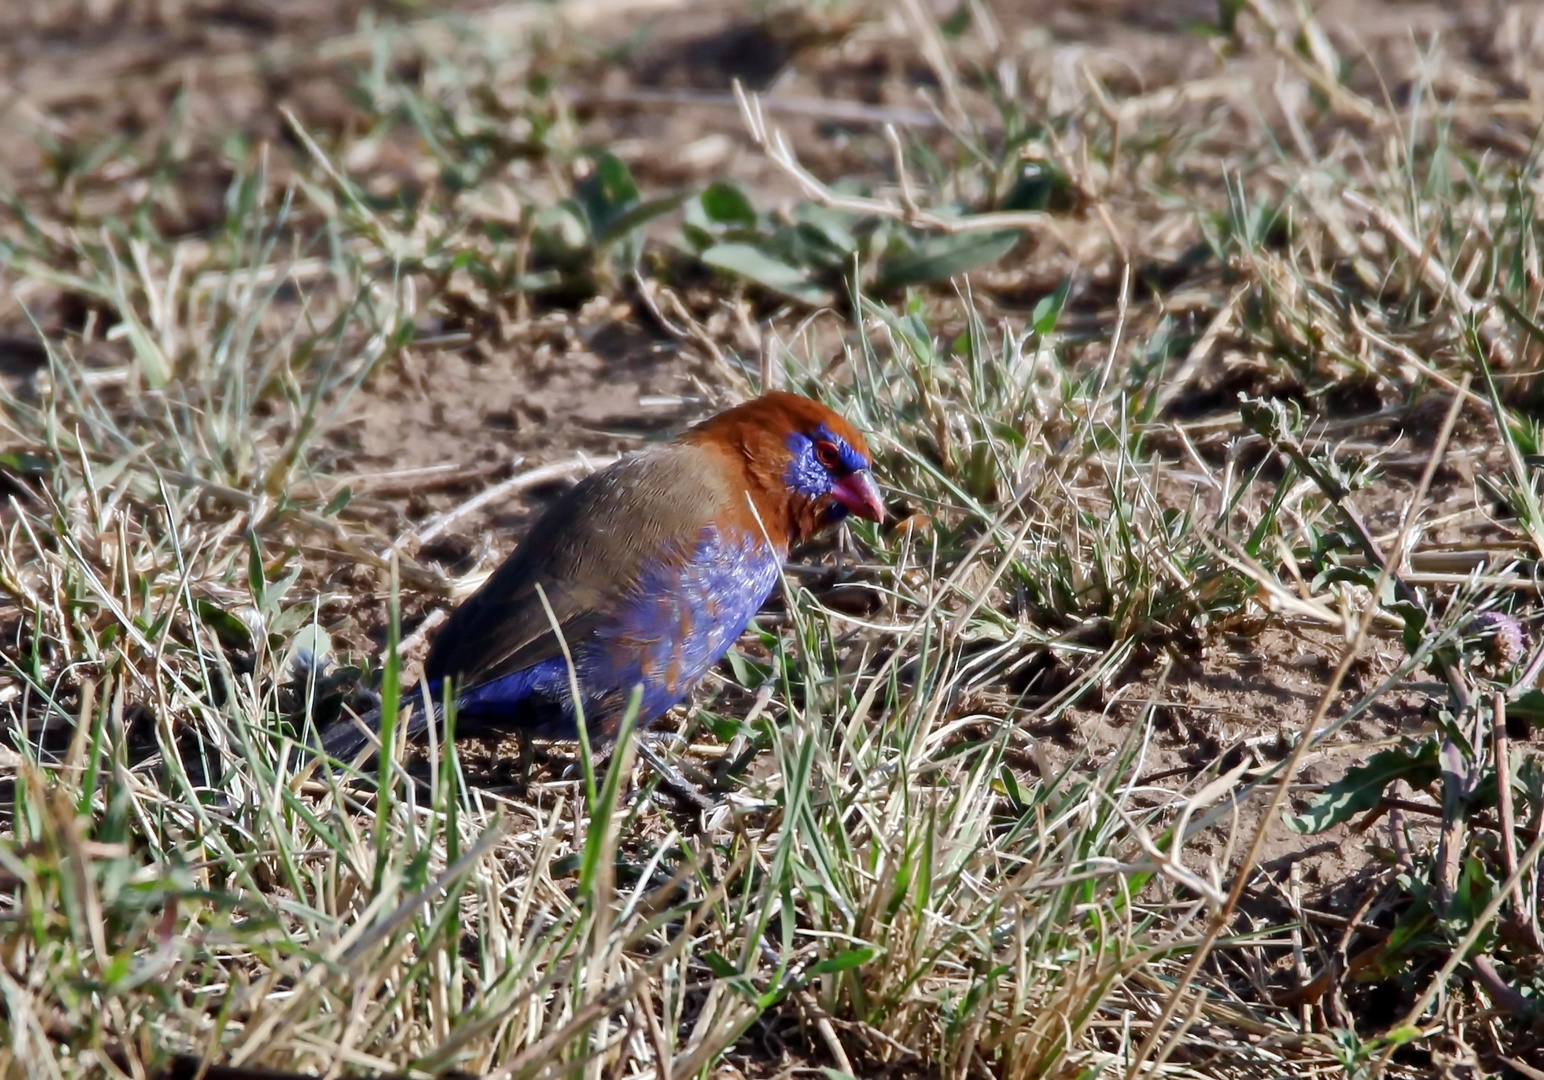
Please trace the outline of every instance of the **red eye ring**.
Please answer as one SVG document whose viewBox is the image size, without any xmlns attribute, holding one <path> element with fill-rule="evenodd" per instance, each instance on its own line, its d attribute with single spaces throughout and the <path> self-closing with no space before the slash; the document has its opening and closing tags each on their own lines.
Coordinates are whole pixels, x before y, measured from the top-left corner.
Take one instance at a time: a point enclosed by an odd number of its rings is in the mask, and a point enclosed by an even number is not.
<svg viewBox="0 0 1544 1080">
<path fill-rule="evenodd" d="M 842 459 L 839 449 L 833 442 L 826 440 L 820 440 L 815 443 L 815 451 L 817 459 L 823 467 L 829 470 L 834 470 L 840 466 Z"/>
</svg>

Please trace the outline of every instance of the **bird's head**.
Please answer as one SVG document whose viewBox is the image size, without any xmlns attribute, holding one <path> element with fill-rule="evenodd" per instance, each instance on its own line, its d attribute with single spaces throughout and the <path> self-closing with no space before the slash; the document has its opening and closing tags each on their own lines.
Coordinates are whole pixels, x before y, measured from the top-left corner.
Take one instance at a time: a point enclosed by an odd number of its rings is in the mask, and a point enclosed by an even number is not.
<svg viewBox="0 0 1544 1080">
<path fill-rule="evenodd" d="M 769 533 L 783 529 L 789 544 L 800 543 L 851 514 L 877 522 L 884 518 L 884 505 L 872 475 L 869 451 L 865 440 L 847 421 L 827 407 L 806 397 L 784 392 L 772 392 L 714 416 L 682 436 L 687 441 L 718 449 L 744 468 L 746 486 Z"/>
</svg>

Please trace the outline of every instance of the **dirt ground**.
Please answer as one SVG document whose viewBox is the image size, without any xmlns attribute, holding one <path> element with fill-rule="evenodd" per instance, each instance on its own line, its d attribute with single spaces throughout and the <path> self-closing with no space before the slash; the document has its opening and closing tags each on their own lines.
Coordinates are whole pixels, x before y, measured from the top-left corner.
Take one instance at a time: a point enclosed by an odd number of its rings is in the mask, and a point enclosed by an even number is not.
<svg viewBox="0 0 1544 1080">
<path fill-rule="evenodd" d="M 364 20 L 399 17 L 396 4 L 296 0 L 84 0 L 0 12 L 0 74 L 11 95 L 0 122 L 0 185 L 26 196 L 50 167 L 40 146 L 78 147 L 159 130 L 170 111 L 193 150 L 167 232 L 195 234 L 215 218 L 230 174 L 220 144 L 237 131 L 250 145 L 273 144 L 276 170 L 298 151 L 284 111 L 313 131 L 345 132 L 362 122 L 343 71 L 365 58 L 367 43 L 349 36 Z M 327 434 L 338 479 L 381 503 L 384 534 L 452 508 L 491 483 L 538 464 L 623 451 L 678 428 L 728 399 L 719 370 L 657 326 L 641 325 L 630 306 L 596 302 L 584 310 L 547 312 L 510 341 L 482 327 L 423 327 L 428 342 L 348 398 Z M 629 160 L 641 182 L 662 187 L 728 175 L 771 197 L 792 195 L 788 182 L 749 141 L 728 91 L 734 80 L 793 104 L 783 121 L 817 174 L 876 178 L 884 169 L 872 132 L 799 115 L 798 101 L 855 100 L 928 124 L 917 90 L 938 87 L 932 72 L 880 33 L 822 50 L 845 26 L 797 18 L 768 21 L 756 5 L 626 0 L 574 7 L 575 38 L 632 44 L 575 84 L 587 135 Z M 1074 709 L 1072 725 L 1046 736 L 1053 752 L 1091 749 L 1095 760 L 1120 744 L 1133 718 L 1160 700 L 1164 721 L 1150 772 L 1165 773 L 1243 751 L 1271 759 L 1279 735 L 1297 730 L 1313 708 L 1338 645 L 1325 637 L 1273 631 L 1234 651 L 1217 647 L 1155 688 L 1147 667 L 1099 707 Z M 1194 27 L 1216 16 L 1210 1 L 1060 3 L 1035 1 L 992 5 L 1000 33 L 1050 40 L 1052 61 L 1072 79 L 1083 64 L 1124 94 L 1184 93 L 1217 78 L 1251 78 Z M 1480 1 L 1456 4 L 1340 0 L 1321 5 L 1318 17 L 1346 53 L 1367 56 L 1365 81 L 1396 97 L 1402 90 L 1389 76 L 1419 62 L 1416 44 L 1438 34 L 1477 68 L 1507 63 L 1505 5 Z M 67 291 L 0 298 L 0 369 L 19 386 L 42 360 L 26 318 L 51 336 L 77 329 L 85 315 Z M 510 548 L 550 487 L 467 514 L 429 553 L 459 571 L 494 565 Z M 1331 889 L 1364 863 L 1361 838 L 1341 831 L 1303 851 L 1299 837 L 1276 836 L 1266 857 L 1282 867 L 1304 853 L 1310 882 Z M 1386 705 L 1346 733 L 1357 754 L 1421 726 L 1424 719 Z M 402 183 L 412 155 L 385 140 L 364 167 L 381 184 Z M 1069 262 L 1066 252 L 1012 271 L 1015 282 L 1054 281 Z M 133 205 L 132 185 L 74 192 L 81 205 Z M 1338 775 L 1345 763 L 1327 756 L 1304 770 L 1305 791 Z M 438 6 L 477 19 L 494 5 L 466 2 Z M 1401 505 L 1397 488 L 1368 509 L 1387 518 Z M 444 482 L 393 483 L 417 470 L 442 470 Z M 1454 504 L 1466 501 L 1469 486 L 1456 474 L 1446 478 Z M 1383 654 L 1371 661 L 1363 682 L 1391 666 Z M 1083 316 L 1106 319 L 1110 312 L 1094 298 Z M 410 606 L 408 631 L 434 603 Z M 1387 431 L 1384 451 L 1401 449 L 1402 432 Z M 1012 287 L 994 297 L 1007 311 L 1016 306 Z M 743 326 L 738 343 L 755 348 L 755 327 Z M 1513 62 L 1520 85 L 1541 76 Z"/>
<path fill-rule="evenodd" d="M 371 58 L 367 21 L 402 21 L 405 33 L 427 34 L 414 5 L 358 0 L 64 0 L 0 9 L 0 189 L 41 199 L 50 169 L 105 140 L 148 138 L 172 121 L 188 151 L 173 200 L 152 206 L 166 235 L 196 237 L 219 219 L 235 156 L 269 144 L 273 174 L 301 173 L 306 157 L 293 125 L 337 139 L 368 122 L 349 73 Z M 330 484 L 350 486 L 384 541 L 467 502 L 489 486 L 537 466 L 623 452 L 710 412 L 738 393 L 719 360 L 634 303 L 597 300 L 519 320 L 480 313 L 418 326 L 419 343 L 354 391 L 336 396 L 324 435 Z M 766 201 L 792 200 L 797 190 L 749 139 L 730 91 L 735 81 L 762 93 L 816 176 L 883 180 L 890 154 L 874 125 L 809 114 L 808 101 L 847 101 L 927 130 L 942 83 L 919 53 L 895 46 L 908 33 L 900 5 L 874 28 L 850 37 L 842 15 L 767 17 L 768 4 L 692 0 L 571 4 L 573 25 L 549 44 L 571 76 L 563 86 L 587 139 L 615 150 L 649 191 L 733 177 Z M 1315 709 L 1342 642 L 1330 632 L 1272 627 L 1246 638 L 1217 640 L 1188 660 L 1148 654 L 1051 729 L 1024 733 L 1025 760 L 1040 769 L 1083 752 L 1095 763 L 1112 754 L 1143 715 L 1158 717 L 1143 775 L 1161 779 L 1223 759 L 1271 764 Z M 1124 100 L 1192 94 L 1203 109 L 1207 88 L 1243 78 L 1269 85 L 1271 60 L 1241 61 L 1195 27 L 1218 16 L 1212 0 L 1006 0 L 989 6 L 1001 36 L 1044 42 L 1054 84 L 1081 95 L 1089 72 Z M 1466 71 L 1497 73 L 1521 102 L 1539 100 L 1544 42 L 1510 37 L 1544 31 L 1533 4 L 1327 0 L 1317 15 L 1342 57 L 1361 58 L 1348 82 L 1365 95 L 1396 100 L 1408 92 L 1427 44 L 1438 35 L 1455 62 L 1443 72 L 1462 92 Z M 1024 313 L 1074 267 L 1085 290 L 1069 305 L 1067 325 L 1097 327 L 1113 320 L 1118 266 L 1099 222 L 1068 222 L 1060 241 L 979 277 L 981 304 L 996 313 Z M 21 396 L 45 364 L 31 320 L 50 338 L 76 337 L 105 370 L 121 362 L 127 344 L 92 333 L 90 299 L 35 283 L 0 295 L 0 379 Z M 1283 894 L 1302 885 L 1313 903 L 1343 913 L 1361 902 L 1357 876 L 1368 864 L 1368 837 L 1344 828 L 1307 840 L 1276 827 L 1263 862 Z M 478 508 L 413 555 L 457 575 L 495 566 L 560 481 Z M 1416 695 L 1393 694 L 1341 732 L 1341 745 L 1306 762 L 1297 794 L 1304 798 L 1370 752 L 1429 726 Z M 1394 464 L 1361 505 L 1375 533 L 1388 535 L 1425 462 L 1431 431 L 1400 418 L 1359 435 Z M 1437 476 L 1431 519 L 1475 514 L 1474 473 L 1495 467 L 1479 415 L 1467 416 L 1449 465 Z M 426 181 L 409 133 L 390 130 L 350 165 L 366 188 L 384 194 Z M 1184 230 L 1147 235 L 1132 221 L 1131 246 L 1163 273 L 1171 297 L 1190 287 L 1181 257 L 1197 236 Z M 58 210 L 59 227 L 111 205 L 132 213 L 141 177 L 73 189 Z M 770 328 L 730 303 L 693 312 L 716 338 L 754 356 Z M 535 25 L 512 6 L 470 1 L 435 4 L 522 41 Z M 1397 665 L 1398 638 L 1382 637 L 1340 693 L 1348 703 Z M 1237 389 L 1202 371 L 1173 415 L 1200 418 Z M 381 641 L 383 605 L 353 628 L 353 646 L 367 652 Z M 1279 125 L 1277 105 L 1262 100 L 1258 116 L 1219 115 L 1217 125 Z M 411 633 L 445 596 L 409 597 L 404 629 Z M 1219 842 L 1192 849 L 1225 864 L 1239 855 Z M 1385 408 L 1374 392 L 1372 401 L 1347 400 L 1346 418 Z M 378 576 L 342 577 L 339 588 L 380 587 Z M 1046 694 L 1077 673 L 1045 671 Z M 977 704 L 985 716 L 1009 703 L 988 698 Z"/>
</svg>

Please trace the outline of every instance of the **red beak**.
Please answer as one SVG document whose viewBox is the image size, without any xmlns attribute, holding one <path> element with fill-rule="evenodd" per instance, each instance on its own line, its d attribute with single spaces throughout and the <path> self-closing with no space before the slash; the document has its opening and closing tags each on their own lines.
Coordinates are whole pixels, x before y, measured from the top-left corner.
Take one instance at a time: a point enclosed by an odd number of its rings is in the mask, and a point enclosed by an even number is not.
<svg viewBox="0 0 1544 1080">
<path fill-rule="evenodd" d="M 878 488 L 867 469 L 853 472 L 837 482 L 832 489 L 832 495 L 849 513 L 876 522 L 882 522 L 885 516 L 885 510 Z"/>
</svg>

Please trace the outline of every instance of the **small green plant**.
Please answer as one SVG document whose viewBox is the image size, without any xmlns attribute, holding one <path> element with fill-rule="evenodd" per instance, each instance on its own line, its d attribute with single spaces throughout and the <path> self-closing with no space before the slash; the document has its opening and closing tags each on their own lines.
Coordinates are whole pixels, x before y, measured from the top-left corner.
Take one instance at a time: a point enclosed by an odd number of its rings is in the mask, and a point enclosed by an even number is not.
<svg viewBox="0 0 1544 1080">
<path fill-rule="evenodd" d="M 846 284 L 856 276 L 864 293 L 886 295 L 907 287 L 941 283 L 1002 259 L 1019 244 L 1022 233 L 1013 229 L 933 235 L 896 221 L 809 202 L 799 203 L 787 219 L 757 212 L 740 187 L 720 180 L 688 204 L 681 242 L 683 249 L 711 267 L 753 283 L 782 296 L 815 306 L 828 306 L 844 294 Z"/>
</svg>

